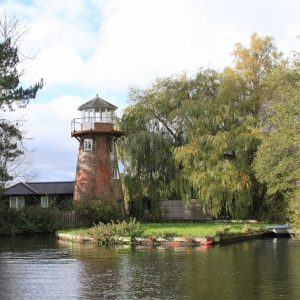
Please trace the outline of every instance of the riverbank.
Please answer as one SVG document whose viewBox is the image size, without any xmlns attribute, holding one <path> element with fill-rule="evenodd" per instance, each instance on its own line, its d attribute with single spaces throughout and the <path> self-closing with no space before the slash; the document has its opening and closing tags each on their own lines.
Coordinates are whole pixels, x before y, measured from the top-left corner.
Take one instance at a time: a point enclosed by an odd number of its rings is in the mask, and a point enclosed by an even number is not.
<svg viewBox="0 0 300 300">
<path fill-rule="evenodd" d="M 60 239 L 83 243 L 88 242 L 116 244 L 129 244 L 155 246 L 159 246 L 163 245 L 168 246 L 196 246 L 213 243 L 221 243 L 230 242 L 261 237 L 266 234 L 266 224 L 260 223 L 239 223 L 241 224 L 207 223 L 203 224 L 197 223 L 150 223 L 146 224 L 140 224 L 141 230 L 141 234 L 137 236 L 116 235 L 106 240 L 97 238 L 97 236 L 93 235 L 90 229 L 68 229 L 58 231 L 56 235 Z"/>
</svg>

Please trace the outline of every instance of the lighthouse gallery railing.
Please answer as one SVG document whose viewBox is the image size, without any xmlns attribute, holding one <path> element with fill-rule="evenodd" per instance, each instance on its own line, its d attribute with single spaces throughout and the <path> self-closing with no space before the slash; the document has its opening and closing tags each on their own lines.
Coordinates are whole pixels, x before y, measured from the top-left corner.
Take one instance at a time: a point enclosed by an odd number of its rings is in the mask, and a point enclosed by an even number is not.
<svg viewBox="0 0 300 300">
<path fill-rule="evenodd" d="M 100 118 L 96 117 L 87 117 L 85 118 L 76 118 L 72 120 L 71 125 L 71 130 L 72 132 L 90 130 L 94 130 L 95 128 L 95 124 L 98 123 L 103 123 L 115 125 L 116 118 L 108 117 L 104 117 Z"/>
</svg>

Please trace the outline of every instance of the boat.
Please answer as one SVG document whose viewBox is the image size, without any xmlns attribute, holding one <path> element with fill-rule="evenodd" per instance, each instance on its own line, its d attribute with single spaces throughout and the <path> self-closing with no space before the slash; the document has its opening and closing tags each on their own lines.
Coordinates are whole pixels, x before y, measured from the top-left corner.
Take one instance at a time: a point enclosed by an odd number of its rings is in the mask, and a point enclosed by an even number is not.
<svg viewBox="0 0 300 300">
<path fill-rule="evenodd" d="M 292 231 L 290 227 L 286 224 L 282 225 L 272 225 L 266 226 L 266 228 L 267 232 L 271 233 L 271 234 L 276 236 L 277 237 L 287 237 L 292 235 Z"/>
<path fill-rule="evenodd" d="M 200 242 L 201 246 L 206 245 L 204 246 L 209 245 L 213 245 L 215 241 L 214 237 L 202 237 L 204 238 L 199 238 L 195 240 L 198 242 Z"/>
</svg>

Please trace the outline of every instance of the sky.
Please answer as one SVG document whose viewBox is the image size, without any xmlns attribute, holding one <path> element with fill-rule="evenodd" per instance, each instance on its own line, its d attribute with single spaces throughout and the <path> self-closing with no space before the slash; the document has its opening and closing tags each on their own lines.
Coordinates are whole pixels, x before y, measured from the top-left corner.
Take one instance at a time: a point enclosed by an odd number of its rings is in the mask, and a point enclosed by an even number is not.
<svg viewBox="0 0 300 300">
<path fill-rule="evenodd" d="M 24 120 L 22 127 L 29 139 L 25 143 L 28 150 L 26 171 L 34 175 L 34 181 L 63 181 L 74 180 L 78 153 L 78 141 L 71 137 L 71 120 L 80 116 L 77 107 L 93 98 L 97 95 L 119 107 L 118 114 L 129 104 L 128 93 L 130 87 L 135 86 L 142 88 L 149 86 L 158 77 L 171 76 L 185 72 L 191 77 L 201 68 L 213 68 L 220 71 L 226 66 L 231 65 L 233 59 L 231 55 L 235 44 L 239 42 L 248 47 L 251 34 L 256 32 L 261 36 L 269 35 L 275 38 L 277 47 L 287 55 L 291 54 L 293 50 L 299 51 L 300 17 L 300 0 L 154 0 L 0 0 L 0 14 L 17 18 L 27 30 L 20 44 L 20 53 L 29 59 L 22 60 L 18 70 L 25 72 L 20 81 L 25 88 L 43 78 L 44 86 L 26 108 L 9 114 L 8 118 Z"/>
</svg>

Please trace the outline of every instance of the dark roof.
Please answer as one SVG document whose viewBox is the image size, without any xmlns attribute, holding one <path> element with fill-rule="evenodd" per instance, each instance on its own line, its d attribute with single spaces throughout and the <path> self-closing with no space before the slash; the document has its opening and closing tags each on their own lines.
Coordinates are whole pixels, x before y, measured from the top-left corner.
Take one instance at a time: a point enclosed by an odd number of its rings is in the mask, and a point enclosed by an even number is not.
<svg viewBox="0 0 300 300">
<path fill-rule="evenodd" d="M 4 195 L 36 195 L 57 194 L 55 195 L 62 194 L 73 194 L 74 187 L 74 183 L 73 181 L 71 182 L 29 182 L 25 183 L 21 182 L 16 184 L 5 190 Z"/>
<path fill-rule="evenodd" d="M 118 109 L 117 108 L 116 106 L 99 97 L 98 98 L 98 94 L 96 97 L 82 105 L 77 109 L 80 110 L 81 110 L 89 108 L 108 108 L 114 110 Z"/>
</svg>

